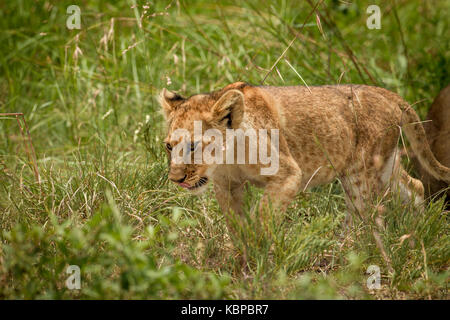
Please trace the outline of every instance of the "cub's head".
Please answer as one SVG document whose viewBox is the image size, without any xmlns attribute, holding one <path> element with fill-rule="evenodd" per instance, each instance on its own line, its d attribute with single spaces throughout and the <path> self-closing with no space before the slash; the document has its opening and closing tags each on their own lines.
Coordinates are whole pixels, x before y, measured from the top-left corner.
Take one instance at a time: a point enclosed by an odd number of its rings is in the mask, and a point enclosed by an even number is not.
<svg viewBox="0 0 450 320">
<path fill-rule="evenodd" d="M 169 160 L 169 180 L 194 193 L 199 194 L 205 191 L 213 173 L 218 164 L 205 155 L 209 148 L 209 155 L 215 157 L 224 152 L 224 148 L 217 147 L 219 132 L 223 138 L 223 145 L 225 145 L 225 132 L 227 128 L 232 129 L 238 128 L 242 121 L 244 113 L 244 98 L 243 93 L 231 85 L 221 90 L 208 94 L 200 94 L 185 98 L 173 92 L 163 89 L 160 95 L 160 102 L 166 120 L 168 131 L 164 141 Z M 210 134 L 216 132 L 215 136 Z"/>
</svg>

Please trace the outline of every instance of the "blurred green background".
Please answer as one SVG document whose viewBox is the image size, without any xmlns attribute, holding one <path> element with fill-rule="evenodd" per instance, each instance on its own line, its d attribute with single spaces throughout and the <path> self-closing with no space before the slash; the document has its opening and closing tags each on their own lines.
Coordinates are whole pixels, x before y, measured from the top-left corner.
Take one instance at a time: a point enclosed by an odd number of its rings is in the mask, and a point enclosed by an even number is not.
<svg viewBox="0 0 450 320">
<path fill-rule="evenodd" d="M 370 234 L 371 226 L 358 225 L 343 239 L 341 227 L 346 206 L 337 183 L 300 196 L 289 211 L 287 222 L 273 222 L 272 239 L 254 233 L 254 220 L 248 215 L 239 239 L 230 239 L 212 192 L 202 197 L 194 197 L 167 183 L 166 160 L 161 143 L 165 129 L 156 98 L 163 86 L 187 95 L 218 89 L 235 80 L 261 84 L 274 85 L 302 85 L 299 74 L 308 85 L 359 83 L 381 86 L 401 94 L 424 118 L 433 99 L 442 88 L 450 83 L 450 2 L 445 0 L 423 1 L 354 1 L 324 0 L 313 10 L 318 1 L 16 1 L 0 2 L 0 113 L 23 112 L 33 141 L 42 182 L 36 182 L 15 117 L 0 116 L 0 298 L 414 298 L 448 298 L 449 224 L 440 201 L 431 202 L 424 216 L 414 215 L 413 209 L 393 198 L 387 205 L 389 218 L 383 237 L 394 271 L 390 273 Z M 73 291 L 65 287 L 65 268 L 71 264 L 80 265 L 82 272 L 82 289 Z M 365 269 L 371 264 L 381 265 L 383 289 L 376 291 L 367 290 Z M 366 25 L 368 5 L 379 5 L 381 12 L 381 28 L 370 30 Z M 81 29 L 69 30 L 66 26 L 69 5 L 78 5 L 81 11 Z M 296 36 L 294 42 L 272 72 L 271 67 Z M 256 190 L 247 196 L 250 204 L 256 202 L 261 191 Z M 244 251 L 249 258 L 244 268 L 239 258 Z"/>
</svg>

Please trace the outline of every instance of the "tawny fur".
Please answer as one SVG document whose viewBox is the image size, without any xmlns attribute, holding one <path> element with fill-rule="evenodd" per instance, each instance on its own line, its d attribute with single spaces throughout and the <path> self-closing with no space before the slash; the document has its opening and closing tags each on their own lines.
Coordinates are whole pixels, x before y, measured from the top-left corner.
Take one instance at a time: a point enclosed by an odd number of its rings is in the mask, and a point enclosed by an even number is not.
<svg viewBox="0 0 450 320">
<path fill-rule="evenodd" d="M 433 153 L 440 163 L 446 166 L 450 166 L 450 84 L 440 92 L 432 104 L 427 116 L 427 120 L 424 124 L 428 143 Z M 419 174 L 420 178 L 424 184 L 425 192 L 427 196 L 432 197 L 447 188 L 446 195 L 448 206 L 450 206 L 450 196 L 449 183 L 435 177 L 428 172 L 419 162 L 416 157 L 412 157 L 413 163 Z"/>
<path fill-rule="evenodd" d="M 213 182 L 217 200 L 225 214 L 232 210 L 237 213 L 242 213 L 242 199 L 245 181 L 265 189 L 262 204 L 272 202 L 283 210 L 289 205 L 298 192 L 311 187 L 325 184 L 339 178 L 344 188 L 349 209 L 363 213 L 364 207 L 373 196 L 382 195 L 387 190 L 398 189 L 405 200 L 415 199 L 418 204 L 423 200 L 423 186 L 420 181 L 409 176 L 400 164 L 397 149 L 401 128 L 410 142 L 413 150 L 425 169 L 434 176 L 450 182 L 450 170 L 439 163 L 431 152 L 420 120 L 412 108 L 398 95 L 382 88 L 362 85 L 337 85 L 310 87 L 296 86 L 288 87 L 254 86 L 239 81 L 214 92 L 185 98 L 164 89 L 160 98 L 168 126 L 166 142 L 172 145 L 180 141 L 170 141 L 171 133 L 178 128 L 184 128 L 192 132 L 194 120 L 202 120 L 203 129 L 216 128 L 224 132 L 227 126 L 232 128 L 279 129 L 279 170 L 276 175 L 260 176 L 260 168 L 264 165 L 234 164 L 211 165 L 201 164 L 170 164 L 169 178 L 174 181 L 182 181 L 192 187 L 204 176 Z M 206 185 L 191 190 L 197 192 L 205 191 Z"/>
</svg>

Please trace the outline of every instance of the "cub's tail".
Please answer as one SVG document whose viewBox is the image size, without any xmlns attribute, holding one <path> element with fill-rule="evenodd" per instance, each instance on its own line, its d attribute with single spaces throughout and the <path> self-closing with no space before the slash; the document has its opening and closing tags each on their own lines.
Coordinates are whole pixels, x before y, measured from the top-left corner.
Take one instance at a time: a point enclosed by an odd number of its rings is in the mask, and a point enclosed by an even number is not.
<svg viewBox="0 0 450 320">
<path fill-rule="evenodd" d="M 427 140 L 425 131 L 420 119 L 417 114 L 411 106 L 403 101 L 403 103 L 399 105 L 403 112 L 401 125 L 403 130 L 411 145 L 413 151 L 420 163 L 425 169 L 431 175 L 437 179 L 450 183 L 450 168 L 443 166 L 435 157 L 431 150 Z"/>
</svg>

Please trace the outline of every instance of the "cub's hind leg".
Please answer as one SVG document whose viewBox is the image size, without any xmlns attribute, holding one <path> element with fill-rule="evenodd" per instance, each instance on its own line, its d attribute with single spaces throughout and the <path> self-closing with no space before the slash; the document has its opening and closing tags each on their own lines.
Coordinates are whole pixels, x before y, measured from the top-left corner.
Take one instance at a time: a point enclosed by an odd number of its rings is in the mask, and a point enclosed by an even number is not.
<svg viewBox="0 0 450 320">
<path fill-rule="evenodd" d="M 421 181 L 410 176 L 403 167 L 400 162 L 400 155 L 398 151 L 394 151 L 389 161 L 383 167 L 381 174 L 381 183 L 384 189 L 389 186 L 392 192 L 399 192 L 402 201 L 406 202 L 413 201 L 416 206 L 422 208 L 424 199 L 424 188 Z"/>
<path fill-rule="evenodd" d="M 413 178 L 405 171 L 401 165 L 399 171 L 398 177 L 396 178 L 398 186 L 399 186 L 400 192 L 404 201 L 414 201 L 415 206 L 422 208 L 424 201 L 424 188 L 422 183 L 420 180 Z"/>
<path fill-rule="evenodd" d="M 352 224 L 352 216 L 356 216 L 364 221 L 369 213 L 370 209 L 369 207 L 373 201 L 373 196 L 378 194 L 380 190 L 377 175 L 374 169 L 367 170 L 355 171 L 350 175 L 345 176 L 341 180 L 344 191 L 347 208 L 347 214 L 344 223 L 346 228 Z"/>
</svg>

